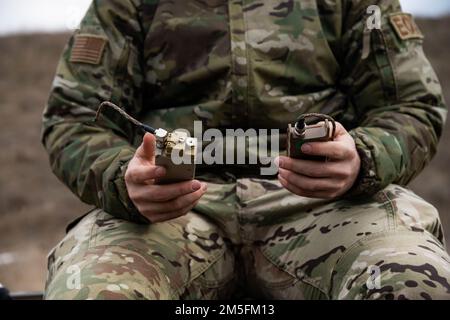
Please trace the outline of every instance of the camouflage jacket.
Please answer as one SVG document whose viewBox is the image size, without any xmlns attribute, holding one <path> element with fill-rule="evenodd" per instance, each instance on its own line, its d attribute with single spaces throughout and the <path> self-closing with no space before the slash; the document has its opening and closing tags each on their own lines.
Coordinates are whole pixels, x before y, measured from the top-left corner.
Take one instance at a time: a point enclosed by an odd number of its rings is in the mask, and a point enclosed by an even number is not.
<svg viewBox="0 0 450 320">
<path fill-rule="evenodd" d="M 391 183 L 405 185 L 421 171 L 435 153 L 446 115 L 446 111 L 439 82 L 422 49 L 423 38 L 410 16 L 402 14 L 397 0 L 270 0 L 266 1 L 244 0 L 169 1 L 145 0 L 95 0 L 79 27 L 70 40 L 60 61 L 44 115 L 42 140 L 49 154 L 53 171 L 82 201 L 102 208 L 114 216 L 138 222 L 144 221 L 128 197 L 124 181 L 124 173 L 140 139 L 140 133 L 116 114 L 109 112 L 100 125 L 92 122 L 101 101 L 108 100 L 114 102 L 142 121 L 156 127 L 192 129 L 194 120 L 202 120 L 205 128 L 278 128 L 284 130 L 300 113 L 319 112 L 332 115 L 346 127 L 354 137 L 362 162 L 361 174 L 348 196 L 368 196 Z M 381 10 L 381 28 L 367 29 L 367 6 L 376 4 Z"/>
</svg>

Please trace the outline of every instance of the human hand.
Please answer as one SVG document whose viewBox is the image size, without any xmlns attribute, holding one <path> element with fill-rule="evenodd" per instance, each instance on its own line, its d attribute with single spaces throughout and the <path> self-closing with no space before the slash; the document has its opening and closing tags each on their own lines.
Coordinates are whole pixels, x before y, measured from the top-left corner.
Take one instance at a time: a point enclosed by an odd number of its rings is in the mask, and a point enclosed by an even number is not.
<svg viewBox="0 0 450 320">
<path fill-rule="evenodd" d="M 163 177 L 166 173 L 165 167 L 155 166 L 155 138 L 152 134 L 146 133 L 141 144 L 130 161 L 125 176 L 125 182 L 129 196 L 132 201 L 141 214 L 145 216 L 150 222 L 154 223 L 174 219 L 187 213 L 195 206 L 206 191 L 207 185 L 196 180 L 164 185 L 156 185 L 154 182 L 156 178 Z"/>
<path fill-rule="evenodd" d="M 281 156 L 277 158 L 279 169 L 279 173 L 278 178 L 281 184 L 287 189 L 296 195 L 313 198 L 328 199 L 336 198 L 346 193 L 353 185 L 360 171 L 361 161 L 353 139 L 341 124 L 336 122 L 336 130 L 334 140 L 327 142 L 316 142 L 308 143 L 302 146 L 302 152 L 308 155 L 326 156 L 328 160 L 327 162 L 298 159 Z"/>
</svg>

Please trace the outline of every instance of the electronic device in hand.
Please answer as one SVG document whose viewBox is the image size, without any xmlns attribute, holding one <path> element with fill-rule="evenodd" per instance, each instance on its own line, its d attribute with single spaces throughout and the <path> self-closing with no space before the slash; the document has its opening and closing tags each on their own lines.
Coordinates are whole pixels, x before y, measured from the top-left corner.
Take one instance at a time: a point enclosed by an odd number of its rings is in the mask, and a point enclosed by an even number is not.
<svg viewBox="0 0 450 320">
<path fill-rule="evenodd" d="M 331 117 L 326 115 L 313 113 L 315 114 L 307 114 L 301 115 L 293 126 L 289 123 L 287 134 L 287 153 L 290 158 L 320 161 L 326 161 L 326 157 L 320 156 L 313 156 L 304 154 L 301 149 L 302 145 L 309 142 L 320 142 L 333 140 L 336 126 L 334 119 Z"/>
<path fill-rule="evenodd" d="M 142 123 L 131 116 L 122 109 L 111 102 L 105 101 L 99 107 L 94 121 L 98 121 L 103 110 L 108 107 L 113 109 L 126 119 L 145 132 L 153 134 L 156 138 L 155 165 L 162 166 L 167 170 L 165 176 L 156 180 L 156 184 L 164 184 L 173 183 L 191 180 L 195 178 L 195 172 L 197 148 L 197 139 L 191 137 L 184 131 L 180 130 L 176 130 L 170 133 L 162 128 L 157 129 Z"/>
<path fill-rule="evenodd" d="M 190 180 L 194 179 L 195 175 L 195 168 L 197 148 L 197 139 L 189 136 L 186 132 L 180 130 L 169 133 L 163 129 L 159 129 L 155 130 L 156 144 L 155 165 L 162 166 L 166 169 L 166 175 L 163 177 L 156 180 L 156 184 L 167 184 Z M 177 159 L 174 164 L 173 159 Z"/>
</svg>

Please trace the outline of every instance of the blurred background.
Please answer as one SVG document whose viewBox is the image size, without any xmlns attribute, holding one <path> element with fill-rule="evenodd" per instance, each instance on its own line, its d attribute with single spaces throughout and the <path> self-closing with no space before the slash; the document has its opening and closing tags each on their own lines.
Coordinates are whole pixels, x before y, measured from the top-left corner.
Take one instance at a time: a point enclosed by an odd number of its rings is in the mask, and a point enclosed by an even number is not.
<svg viewBox="0 0 450 320">
<path fill-rule="evenodd" d="M 72 195 L 51 173 L 46 153 L 40 143 L 40 122 L 58 59 L 71 31 L 76 28 L 91 0 L 0 0 L 0 277 L 0 281 L 12 291 L 43 290 L 46 271 L 46 254 L 63 237 L 65 228 L 69 222 L 89 209 Z M 402 0 L 404 11 L 414 13 L 425 36 L 425 50 L 440 78 L 448 102 L 450 102 L 450 64 L 448 58 L 450 51 L 450 0 Z M 447 126 L 437 155 L 431 164 L 409 187 L 438 208 L 447 233 L 447 240 L 450 240 L 450 169 L 450 149 L 446 147 L 450 141 L 450 126 Z"/>
</svg>

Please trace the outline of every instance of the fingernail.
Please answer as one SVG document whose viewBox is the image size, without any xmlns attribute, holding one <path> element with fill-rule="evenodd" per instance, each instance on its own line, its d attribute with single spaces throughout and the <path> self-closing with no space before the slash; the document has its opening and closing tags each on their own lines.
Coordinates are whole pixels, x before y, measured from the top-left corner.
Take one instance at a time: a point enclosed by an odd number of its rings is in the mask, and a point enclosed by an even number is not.
<svg viewBox="0 0 450 320">
<path fill-rule="evenodd" d="M 274 162 L 277 167 L 281 167 L 283 166 L 283 162 L 281 158 L 279 157 L 277 157 Z"/>
<path fill-rule="evenodd" d="M 161 167 L 160 167 L 156 169 L 156 173 L 157 177 L 161 177 L 165 175 L 165 169 Z"/>
<path fill-rule="evenodd" d="M 207 183 L 203 183 L 203 190 L 206 191 L 207 191 L 208 187 Z"/>
<path fill-rule="evenodd" d="M 201 183 L 198 181 L 193 181 L 191 186 L 193 191 L 197 191 L 198 190 L 202 187 Z"/>
<path fill-rule="evenodd" d="M 308 153 L 312 151 L 312 149 L 311 145 L 307 144 L 304 144 L 301 148 L 301 149 L 304 153 Z"/>
</svg>

